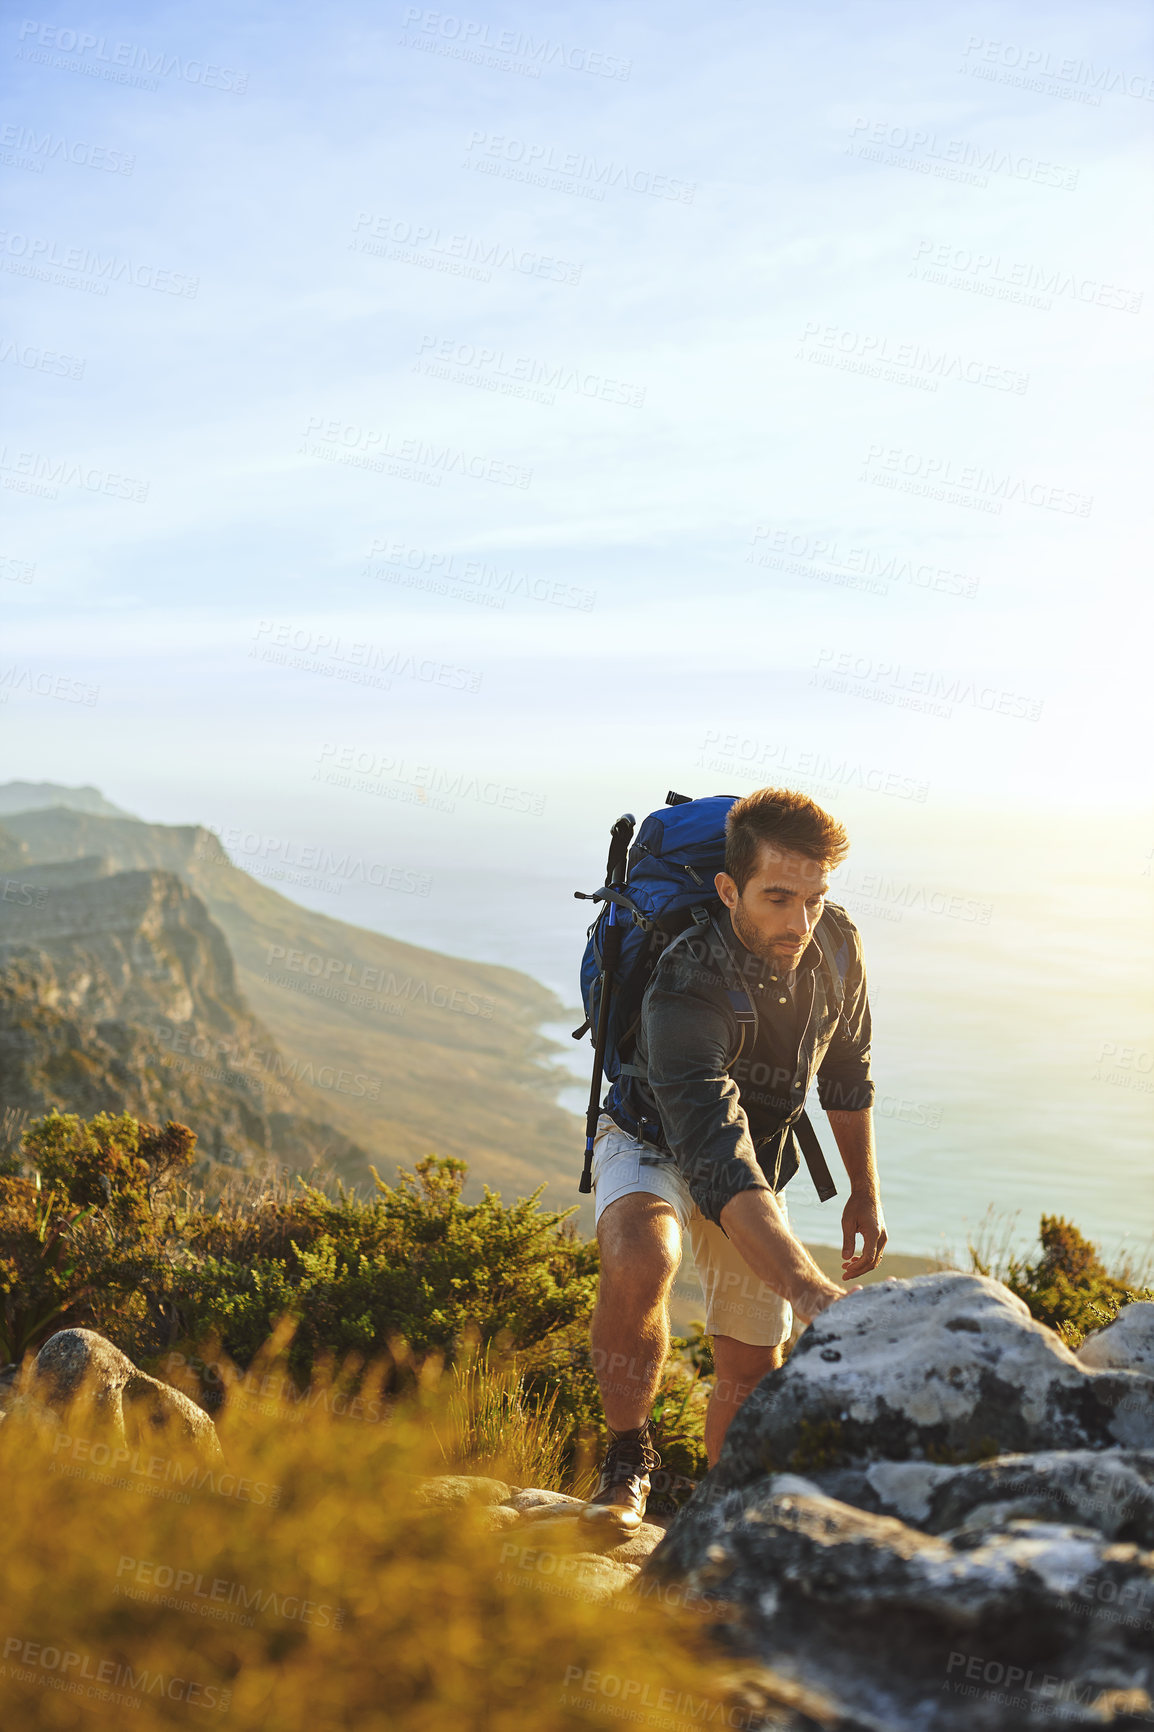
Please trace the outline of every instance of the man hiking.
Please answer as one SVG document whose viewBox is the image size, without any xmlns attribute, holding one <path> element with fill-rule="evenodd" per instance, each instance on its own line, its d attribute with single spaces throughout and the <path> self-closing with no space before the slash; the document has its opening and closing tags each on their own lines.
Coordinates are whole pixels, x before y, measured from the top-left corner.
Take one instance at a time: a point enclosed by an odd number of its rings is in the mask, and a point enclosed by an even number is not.
<svg viewBox="0 0 1154 1732">
<path fill-rule="evenodd" d="M 794 1314 L 806 1323 L 848 1291 L 825 1276 L 789 1228 L 781 1191 L 798 1169 L 798 1140 L 816 1142 L 801 1112 L 813 1076 L 851 1185 L 843 1216 L 843 1281 L 876 1268 L 886 1243 L 872 1135 L 869 1011 L 860 935 L 842 908 L 826 901 L 829 873 L 849 852 L 844 827 L 802 793 L 766 788 L 733 802 L 725 819 L 725 867 L 713 880 L 720 903 L 663 950 L 645 990 L 633 1050 L 598 1119 L 592 1166 L 601 1272 L 591 1345 L 611 1441 L 583 1519 L 630 1532 L 643 1518 L 652 1469 L 661 1464 L 650 1437 L 650 1414 L 669 1345 L 667 1302 L 687 1230 L 705 1301 L 705 1331 L 712 1336 L 716 1375 L 705 1423 L 706 1450 L 712 1466 L 736 1410 L 766 1374 L 781 1365 Z"/>
</svg>

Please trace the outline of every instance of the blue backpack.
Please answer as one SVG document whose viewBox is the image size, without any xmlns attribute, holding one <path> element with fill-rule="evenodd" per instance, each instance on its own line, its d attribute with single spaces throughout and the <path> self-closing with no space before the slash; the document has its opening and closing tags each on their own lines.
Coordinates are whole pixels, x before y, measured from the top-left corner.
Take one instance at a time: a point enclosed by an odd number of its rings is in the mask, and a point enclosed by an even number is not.
<svg viewBox="0 0 1154 1732">
<path fill-rule="evenodd" d="M 604 904 L 589 928 L 580 974 L 585 1023 L 572 1033 L 575 1040 L 591 1031 L 596 1053 L 587 1115 L 585 1165 L 578 1190 L 590 1193 L 593 1146 L 600 1114 L 602 1078 L 614 1085 L 606 1101 L 625 1099 L 634 1069 L 630 1063 L 645 989 L 661 954 L 672 940 L 694 924 L 702 924 L 723 907 L 713 881 L 725 867 L 725 818 L 738 796 L 712 796 L 696 799 L 670 792 L 664 807 L 646 816 L 630 848 L 636 820 L 627 813 L 613 826 L 605 886 L 590 895 L 576 891 L 575 896 Z M 804 1151 L 820 1193 L 836 1194 L 815 1135 L 807 1120 L 799 1126 Z M 740 994 L 745 1007 L 737 1007 L 738 1022 L 756 1027 L 756 1012 L 746 993 Z M 814 1172 L 814 1144 L 825 1175 Z M 832 967 L 840 990 L 841 968 Z"/>
</svg>

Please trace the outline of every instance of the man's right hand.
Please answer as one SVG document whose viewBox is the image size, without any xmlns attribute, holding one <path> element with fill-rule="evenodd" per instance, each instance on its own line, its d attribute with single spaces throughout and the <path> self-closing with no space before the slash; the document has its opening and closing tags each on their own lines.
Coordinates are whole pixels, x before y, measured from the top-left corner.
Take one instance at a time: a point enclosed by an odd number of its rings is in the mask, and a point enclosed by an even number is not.
<svg viewBox="0 0 1154 1732">
<path fill-rule="evenodd" d="M 789 1301 L 798 1317 L 807 1322 L 844 1295 L 849 1290 L 827 1277 L 788 1226 L 773 1192 L 767 1188 L 752 1188 L 735 1195 L 720 1212 L 720 1224 L 749 1267 L 773 1291 Z"/>
<path fill-rule="evenodd" d="M 790 1301 L 796 1317 L 806 1325 L 837 1300 L 856 1290 L 844 1287 L 829 1281 L 806 1283 Z"/>
</svg>

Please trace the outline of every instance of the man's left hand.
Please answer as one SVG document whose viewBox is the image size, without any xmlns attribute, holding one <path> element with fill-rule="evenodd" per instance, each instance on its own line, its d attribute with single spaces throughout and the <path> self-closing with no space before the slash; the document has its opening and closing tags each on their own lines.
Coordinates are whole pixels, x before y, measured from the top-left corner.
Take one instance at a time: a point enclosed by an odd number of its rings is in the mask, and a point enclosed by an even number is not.
<svg viewBox="0 0 1154 1732">
<path fill-rule="evenodd" d="M 851 1193 L 842 1215 L 843 1237 L 842 1257 L 843 1261 L 843 1280 L 854 1279 L 876 1268 L 880 1262 L 887 1240 L 887 1235 L 879 1198 L 867 1195 L 859 1196 Z M 860 1234 L 864 1247 L 858 1252 L 855 1245 Z"/>
</svg>

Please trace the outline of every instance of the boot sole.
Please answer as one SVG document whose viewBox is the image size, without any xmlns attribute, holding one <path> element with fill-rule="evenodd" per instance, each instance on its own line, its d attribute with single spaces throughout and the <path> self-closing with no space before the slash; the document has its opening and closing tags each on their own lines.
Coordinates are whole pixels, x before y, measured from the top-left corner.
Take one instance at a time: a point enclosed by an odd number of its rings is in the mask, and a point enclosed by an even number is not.
<svg viewBox="0 0 1154 1732">
<path fill-rule="evenodd" d="M 578 1516 L 581 1522 L 594 1527 L 610 1529 L 626 1534 L 636 1533 L 643 1524 L 644 1516 L 619 1506 L 588 1503 Z"/>
</svg>

